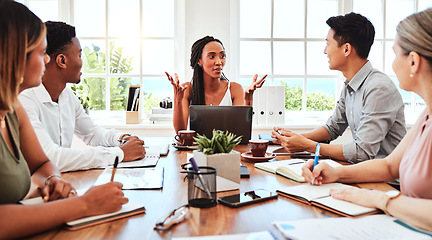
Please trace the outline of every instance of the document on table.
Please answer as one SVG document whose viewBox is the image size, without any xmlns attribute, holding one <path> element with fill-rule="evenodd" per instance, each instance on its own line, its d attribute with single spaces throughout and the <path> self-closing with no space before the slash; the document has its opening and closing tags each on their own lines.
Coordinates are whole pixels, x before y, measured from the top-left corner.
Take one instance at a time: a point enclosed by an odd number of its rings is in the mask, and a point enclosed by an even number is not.
<svg viewBox="0 0 432 240">
<path fill-rule="evenodd" d="M 117 168 L 114 178 L 114 181 L 122 183 L 124 190 L 143 189 L 161 189 L 163 186 L 163 182 L 164 168 Z M 99 176 L 96 181 L 95 185 L 101 185 L 110 182 L 112 172 L 113 168 L 108 166 Z"/>
<path fill-rule="evenodd" d="M 292 221 L 276 221 L 272 223 L 282 232 L 285 237 L 292 239 L 317 239 L 324 240 L 347 239 L 353 240 L 376 239 L 402 240 L 411 239 L 421 240 L 424 239 L 431 239 L 430 235 L 410 229 L 399 223 L 400 221 L 395 218 L 382 214 L 378 215 L 373 215 L 355 219 L 349 218 L 329 218 L 311 219 Z"/>
</svg>

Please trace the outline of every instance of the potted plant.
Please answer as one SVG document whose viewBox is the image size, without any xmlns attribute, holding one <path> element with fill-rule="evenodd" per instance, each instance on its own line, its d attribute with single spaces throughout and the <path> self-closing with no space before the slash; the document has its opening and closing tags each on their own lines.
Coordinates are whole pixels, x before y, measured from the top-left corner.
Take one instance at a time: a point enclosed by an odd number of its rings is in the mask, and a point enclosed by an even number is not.
<svg viewBox="0 0 432 240">
<path fill-rule="evenodd" d="M 224 132 L 220 130 L 213 130 L 213 135 L 211 139 L 199 134 L 194 139 L 198 145 L 193 153 L 194 158 L 198 166 L 208 166 L 216 168 L 218 177 L 217 182 L 217 191 L 223 191 L 237 189 L 239 188 L 240 180 L 240 162 L 241 158 L 239 152 L 233 151 L 233 148 L 240 143 L 242 136 L 237 136 L 234 134 L 227 131 Z"/>
</svg>

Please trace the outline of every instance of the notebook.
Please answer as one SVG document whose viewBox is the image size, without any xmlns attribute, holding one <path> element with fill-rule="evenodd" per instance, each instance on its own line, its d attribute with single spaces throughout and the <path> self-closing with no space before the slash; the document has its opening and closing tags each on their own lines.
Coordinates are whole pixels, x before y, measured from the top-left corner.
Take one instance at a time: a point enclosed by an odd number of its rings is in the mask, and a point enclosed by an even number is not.
<svg viewBox="0 0 432 240">
<path fill-rule="evenodd" d="M 88 227 L 119 219 L 143 213 L 146 211 L 145 207 L 141 205 L 136 203 L 129 202 L 124 204 L 120 210 L 112 213 L 105 214 L 88 217 L 83 218 L 71 221 L 66 223 L 65 226 L 68 230 L 77 230 Z M 32 205 L 45 203 L 44 202 L 41 196 L 36 198 L 27 199 L 20 201 L 21 204 L 26 205 Z"/>
<path fill-rule="evenodd" d="M 69 230 L 77 230 L 88 227 L 107 222 L 143 213 L 146 211 L 145 207 L 141 205 L 136 203 L 129 202 L 124 204 L 120 210 L 112 213 L 94 216 L 84 218 L 71 221 L 66 223 L 66 228 Z"/>
<path fill-rule="evenodd" d="M 256 163 L 255 166 L 256 168 L 286 177 L 298 182 L 306 182 L 302 174 L 302 168 L 306 161 L 302 159 L 291 159 L 289 160 L 284 160 Z M 324 162 L 328 164 L 333 167 L 343 166 L 341 164 L 332 160 L 328 159 L 323 159 L 318 162 Z"/>
<path fill-rule="evenodd" d="M 164 168 L 117 168 L 114 179 L 114 181 L 119 182 L 123 184 L 123 190 L 146 189 L 161 189 L 163 186 L 163 182 Z M 101 185 L 110 182 L 112 172 L 113 168 L 108 166 L 99 176 L 94 185 Z"/>
<path fill-rule="evenodd" d="M 319 186 L 308 184 L 304 184 L 295 186 L 291 186 L 287 187 L 277 190 L 281 195 L 307 204 L 316 206 L 335 213 L 347 217 L 357 217 L 377 213 L 381 211 L 377 209 L 361 206 L 356 204 L 341 200 L 335 199 L 330 195 L 330 189 L 335 189 L 352 188 L 354 187 L 349 185 L 338 183 L 331 183 Z"/>
<path fill-rule="evenodd" d="M 195 131 L 200 134 L 206 136 L 211 140 L 213 129 L 228 131 L 242 137 L 241 144 L 248 144 L 248 142 L 251 138 L 252 122 L 252 106 L 213 106 L 195 105 L 191 105 L 189 109 L 190 113 L 190 129 Z"/>
</svg>

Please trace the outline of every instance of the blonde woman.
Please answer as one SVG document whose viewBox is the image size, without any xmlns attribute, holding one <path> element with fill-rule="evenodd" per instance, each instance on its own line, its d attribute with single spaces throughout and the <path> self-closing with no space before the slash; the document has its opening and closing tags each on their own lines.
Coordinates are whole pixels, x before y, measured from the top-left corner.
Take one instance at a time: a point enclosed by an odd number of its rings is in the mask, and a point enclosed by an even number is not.
<svg viewBox="0 0 432 240">
<path fill-rule="evenodd" d="M 393 68 L 399 81 L 399 85 L 402 89 L 415 92 L 424 99 L 427 106 L 413 127 L 391 154 L 387 158 L 364 162 L 355 165 L 333 168 L 324 163 L 320 163 L 311 171 L 313 163 L 309 162 L 303 168 L 303 175 L 309 183 L 315 178 L 314 185 L 333 182 L 343 182 L 347 183 L 362 182 L 377 182 L 388 181 L 400 178 L 401 193 L 397 191 L 383 192 L 374 190 L 358 189 L 336 190 L 331 192 L 333 197 L 366 206 L 379 208 L 391 215 L 415 226 L 431 231 L 432 227 L 432 188 L 432 95 L 432 7 L 424 11 L 414 14 L 401 21 L 397 27 L 397 34 L 393 49 L 396 55 L 393 64 Z"/>
<path fill-rule="evenodd" d="M 41 148 L 25 112 L 17 99 L 19 92 L 27 88 L 34 87 L 40 84 L 45 66 L 49 59 L 45 52 L 46 48 L 45 26 L 39 18 L 21 4 L 10 0 L 1 0 L 0 6 L 0 138 L 0 238 L 5 239 L 19 238 L 49 229 L 78 218 L 112 212 L 121 209 L 119 208 L 129 200 L 123 196 L 121 183 L 112 183 L 92 188 L 82 197 L 77 197 L 75 189 L 67 182 L 62 179 L 58 170 L 48 159 Z M 46 203 L 32 206 L 25 206 L 16 204 L 28 194 L 31 182 L 42 190 L 42 197 Z"/>
</svg>

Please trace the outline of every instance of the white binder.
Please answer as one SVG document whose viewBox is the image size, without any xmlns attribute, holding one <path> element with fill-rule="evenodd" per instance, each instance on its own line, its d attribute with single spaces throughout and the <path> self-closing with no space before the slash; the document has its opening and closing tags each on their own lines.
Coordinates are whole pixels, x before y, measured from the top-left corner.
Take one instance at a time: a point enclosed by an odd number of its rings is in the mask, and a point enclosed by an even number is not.
<svg viewBox="0 0 432 240">
<path fill-rule="evenodd" d="M 253 124 L 261 126 L 268 125 L 274 126 L 279 125 L 284 123 L 285 107 L 285 91 L 284 86 L 264 86 L 259 89 L 255 90 L 254 96 L 253 107 L 254 114 L 253 117 Z"/>
</svg>

